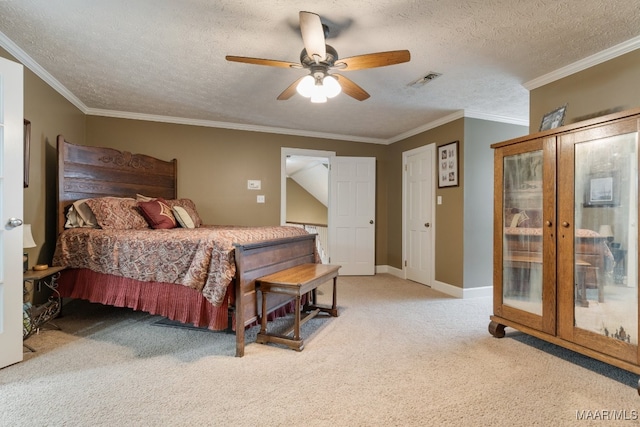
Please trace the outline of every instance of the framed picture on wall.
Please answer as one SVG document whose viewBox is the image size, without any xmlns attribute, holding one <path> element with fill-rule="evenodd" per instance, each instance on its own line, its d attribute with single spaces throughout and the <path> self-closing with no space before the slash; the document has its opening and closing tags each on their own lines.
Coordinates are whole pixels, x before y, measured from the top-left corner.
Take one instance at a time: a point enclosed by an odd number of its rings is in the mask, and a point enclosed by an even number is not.
<svg viewBox="0 0 640 427">
<path fill-rule="evenodd" d="M 458 168 L 459 164 L 458 151 L 458 145 L 459 141 L 455 141 L 438 147 L 437 162 L 438 160 L 438 188 L 459 186 L 459 173 Z"/>
<path fill-rule="evenodd" d="M 24 141 L 24 188 L 27 188 L 29 184 L 29 175 L 30 153 L 30 134 L 31 124 L 29 120 L 24 119 L 23 139 Z"/>
<path fill-rule="evenodd" d="M 612 171 L 605 173 L 597 173 L 588 175 L 586 181 L 584 196 L 584 207 L 613 207 L 620 206 L 620 179 L 618 171 Z"/>
</svg>

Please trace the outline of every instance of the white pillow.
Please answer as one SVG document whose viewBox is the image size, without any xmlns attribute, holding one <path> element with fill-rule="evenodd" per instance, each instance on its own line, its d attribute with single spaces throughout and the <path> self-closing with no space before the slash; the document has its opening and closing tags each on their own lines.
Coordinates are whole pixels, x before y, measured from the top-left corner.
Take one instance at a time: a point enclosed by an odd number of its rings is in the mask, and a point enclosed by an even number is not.
<svg viewBox="0 0 640 427">
<path fill-rule="evenodd" d="M 65 228 L 74 228 L 78 227 L 91 228 L 98 228 L 97 220 L 93 212 L 86 203 L 87 199 L 82 199 L 73 203 L 69 208 L 67 215 L 67 220 L 65 224 Z"/>
<path fill-rule="evenodd" d="M 196 228 L 193 220 L 184 208 L 180 206 L 173 206 L 172 210 L 176 219 L 183 228 Z"/>
</svg>

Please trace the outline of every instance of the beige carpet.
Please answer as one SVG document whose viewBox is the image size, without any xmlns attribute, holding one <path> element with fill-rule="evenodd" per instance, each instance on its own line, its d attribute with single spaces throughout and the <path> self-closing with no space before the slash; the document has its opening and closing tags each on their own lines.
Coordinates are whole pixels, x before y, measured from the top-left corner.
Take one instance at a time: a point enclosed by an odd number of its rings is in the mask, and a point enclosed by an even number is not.
<svg viewBox="0 0 640 427">
<path fill-rule="evenodd" d="M 62 330 L 46 330 L 26 341 L 38 351 L 26 354 L 24 362 L 0 370 L 0 426 L 360 426 L 515 426 L 612 425 L 607 420 L 617 416 L 616 425 L 637 425 L 640 400 L 635 388 L 637 376 L 508 329 L 506 338 L 494 339 L 487 331 L 491 309 L 491 298 L 463 300 L 450 298 L 424 286 L 382 274 L 374 277 L 340 277 L 338 287 L 339 318 L 316 318 L 305 325 L 306 347 L 302 352 L 254 343 L 257 327 L 249 331 L 245 358 L 234 358 L 235 337 L 229 334 L 155 326 L 157 318 L 142 313 L 73 301 L 65 306 L 64 316 L 56 321 Z M 327 287 L 321 298 L 331 295 Z"/>
</svg>

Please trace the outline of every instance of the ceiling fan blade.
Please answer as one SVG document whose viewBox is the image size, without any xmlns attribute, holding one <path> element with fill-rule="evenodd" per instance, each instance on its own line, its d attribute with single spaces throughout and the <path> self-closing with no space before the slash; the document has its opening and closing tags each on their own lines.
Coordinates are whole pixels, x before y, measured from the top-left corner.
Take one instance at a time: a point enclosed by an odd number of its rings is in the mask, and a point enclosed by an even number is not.
<svg viewBox="0 0 640 427">
<path fill-rule="evenodd" d="M 349 71 L 393 65 L 410 61 L 410 52 L 407 50 L 397 50 L 395 51 L 391 51 L 374 53 L 338 59 L 333 67 L 343 70 L 341 71 Z"/>
<path fill-rule="evenodd" d="M 363 101 L 371 96 L 363 89 L 351 80 L 339 74 L 333 73 L 331 75 L 337 78 L 341 86 L 344 93 L 356 99 L 356 100 Z"/>
<path fill-rule="evenodd" d="M 324 30 L 319 15 L 309 12 L 299 11 L 300 29 L 305 49 L 309 57 L 316 59 L 317 55 L 317 61 L 323 61 L 326 57 L 326 52 Z"/>
<path fill-rule="evenodd" d="M 302 68 L 301 64 L 292 62 L 276 60 L 256 58 L 226 55 L 225 59 L 229 61 L 259 65 L 288 68 Z"/>
<path fill-rule="evenodd" d="M 298 83 L 307 75 L 301 77 L 296 80 L 281 93 L 277 98 L 279 100 L 287 100 L 297 93 L 297 87 Z"/>
</svg>

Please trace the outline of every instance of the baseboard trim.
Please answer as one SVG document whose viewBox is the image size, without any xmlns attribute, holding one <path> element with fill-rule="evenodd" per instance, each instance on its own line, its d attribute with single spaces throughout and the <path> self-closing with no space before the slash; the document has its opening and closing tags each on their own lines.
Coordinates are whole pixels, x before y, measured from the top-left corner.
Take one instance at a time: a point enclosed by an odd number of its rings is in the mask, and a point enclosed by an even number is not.
<svg viewBox="0 0 640 427">
<path fill-rule="evenodd" d="M 393 267 L 386 265 L 382 265 L 380 266 L 376 266 L 375 269 L 376 273 L 387 273 L 400 278 L 404 279 L 404 276 L 403 271 L 404 270 Z"/>
<path fill-rule="evenodd" d="M 493 295 L 493 286 L 488 286 L 472 288 L 462 288 L 438 281 L 434 281 L 432 288 L 433 289 L 456 298 L 467 299 L 471 298 L 490 297 Z M 376 268 L 376 273 L 387 273 L 402 279 L 406 279 L 403 270 L 387 265 L 378 265 Z"/>
</svg>

